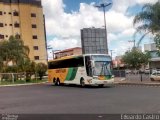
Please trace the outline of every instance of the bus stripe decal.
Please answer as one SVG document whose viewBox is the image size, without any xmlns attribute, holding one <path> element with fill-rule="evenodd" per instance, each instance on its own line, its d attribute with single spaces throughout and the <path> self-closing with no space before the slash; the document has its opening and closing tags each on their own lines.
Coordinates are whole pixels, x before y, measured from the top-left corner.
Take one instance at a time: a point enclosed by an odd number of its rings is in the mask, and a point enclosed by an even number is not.
<svg viewBox="0 0 160 120">
<path fill-rule="evenodd" d="M 69 68 L 67 75 L 65 80 L 70 81 L 74 80 L 75 76 L 76 76 L 77 70 L 79 68 Z"/>
<path fill-rule="evenodd" d="M 73 68 L 72 74 L 70 80 L 74 80 L 77 73 L 78 68 L 76 67 L 77 68 Z"/>
<path fill-rule="evenodd" d="M 67 75 L 65 80 L 69 81 L 72 74 L 72 68 L 69 68 L 68 71 Z"/>
</svg>

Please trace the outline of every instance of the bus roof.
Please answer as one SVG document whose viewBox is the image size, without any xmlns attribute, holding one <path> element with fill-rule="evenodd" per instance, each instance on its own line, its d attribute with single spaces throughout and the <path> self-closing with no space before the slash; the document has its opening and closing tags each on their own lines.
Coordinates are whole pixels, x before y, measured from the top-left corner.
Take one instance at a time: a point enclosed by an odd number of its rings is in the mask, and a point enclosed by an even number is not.
<svg viewBox="0 0 160 120">
<path fill-rule="evenodd" d="M 84 54 L 82 55 L 78 55 L 66 56 L 52 60 L 47 61 L 49 62 L 56 61 L 68 59 L 79 57 L 85 56 L 98 55 L 111 56 L 107 54 Z"/>
<path fill-rule="evenodd" d="M 66 56 L 59 58 L 47 61 L 49 62 L 62 60 L 74 58 L 84 56 L 82 55 L 74 55 L 70 56 Z"/>
</svg>

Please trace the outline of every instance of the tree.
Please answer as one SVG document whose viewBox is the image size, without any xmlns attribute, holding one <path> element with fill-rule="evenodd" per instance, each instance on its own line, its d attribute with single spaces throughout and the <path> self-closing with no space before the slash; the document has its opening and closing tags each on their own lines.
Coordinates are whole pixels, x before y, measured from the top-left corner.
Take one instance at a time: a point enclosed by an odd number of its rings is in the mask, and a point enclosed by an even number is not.
<svg viewBox="0 0 160 120">
<path fill-rule="evenodd" d="M 150 33 L 154 35 L 154 37 L 158 35 L 160 35 L 160 2 L 156 2 L 155 4 L 145 4 L 143 7 L 141 12 L 136 15 L 134 19 L 133 24 L 136 28 L 137 32 L 136 31 L 135 35 L 138 33 L 143 33 L 143 34 L 139 40 L 137 44 L 138 44 L 139 47 L 139 45 L 145 36 Z"/>
<path fill-rule="evenodd" d="M 148 63 L 150 58 L 150 54 L 147 52 L 148 53 L 144 53 L 136 49 L 132 49 L 132 51 L 130 52 L 126 52 L 124 56 L 122 57 L 122 61 L 129 67 L 133 69 L 134 67 L 134 69 L 138 69 L 142 67 L 143 66 L 144 66 Z"/>
<path fill-rule="evenodd" d="M 155 44 L 156 42 L 156 47 L 157 47 L 159 51 L 157 51 L 157 53 L 160 57 L 160 34 L 157 34 L 154 38 Z"/>
<path fill-rule="evenodd" d="M 14 38 L 14 36 L 10 36 L 9 40 L 4 40 L 0 42 L 0 66 L 2 67 L 1 72 L 7 72 L 6 70 L 8 66 L 8 63 L 11 62 L 12 62 L 14 66 L 18 66 L 19 64 L 24 62 L 25 59 L 29 59 L 28 54 L 29 56 L 29 47 L 24 45 L 24 42 L 20 39 L 15 36 Z M 17 71 L 18 73 L 18 70 Z"/>
<path fill-rule="evenodd" d="M 9 54 L 9 60 L 13 62 L 14 65 L 17 65 L 19 61 L 20 62 L 25 60 L 23 59 L 27 59 L 29 54 L 29 47 L 24 45 L 24 44 L 23 40 L 20 39 L 15 36 L 16 37 L 12 36 L 9 38 L 8 45 L 8 49 L 11 51 L 7 54 Z"/>
<path fill-rule="evenodd" d="M 43 63 L 38 63 L 36 66 L 36 72 L 37 72 L 40 79 L 41 81 L 42 79 L 45 74 L 47 70 L 47 65 Z"/>
<path fill-rule="evenodd" d="M 18 65 L 19 72 L 25 72 L 26 77 L 26 81 L 30 81 L 31 80 L 31 76 L 35 74 L 36 70 L 35 72 L 36 64 L 36 63 L 32 61 L 31 61 L 28 59 L 24 59 L 24 61 L 22 60 Z"/>
</svg>

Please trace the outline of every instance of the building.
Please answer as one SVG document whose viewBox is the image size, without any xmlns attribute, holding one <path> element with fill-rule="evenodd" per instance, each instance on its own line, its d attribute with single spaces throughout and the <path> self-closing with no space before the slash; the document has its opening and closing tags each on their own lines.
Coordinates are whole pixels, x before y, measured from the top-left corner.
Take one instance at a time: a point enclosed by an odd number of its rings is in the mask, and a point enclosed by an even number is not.
<svg viewBox="0 0 160 120">
<path fill-rule="evenodd" d="M 81 55 L 82 53 L 82 48 L 78 47 L 76 47 L 74 48 L 67 49 L 57 52 L 55 52 L 53 56 L 56 58 L 60 58 L 66 56 L 77 55 Z"/>
<path fill-rule="evenodd" d="M 45 36 L 45 29 L 43 12 L 41 2 L 41 0 L 0 0 L 0 40 L 5 39 L 10 39 L 8 38 L 12 35 L 17 35 L 23 40 L 25 45 L 27 45 L 30 49 L 29 58 L 34 61 L 38 63 L 40 62 L 47 63 L 46 41 Z"/>
<path fill-rule="evenodd" d="M 155 43 L 150 43 L 152 44 L 144 44 L 144 51 L 153 51 L 157 50 L 156 45 Z"/>
<path fill-rule="evenodd" d="M 108 52 L 107 41 L 105 35 L 106 37 L 105 33 L 105 29 L 99 28 L 83 28 L 81 31 L 81 37 L 82 49 L 82 53 L 85 54 L 99 53 L 103 54 L 107 54 Z"/>
<path fill-rule="evenodd" d="M 148 67 L 151 69 L 160 69 L 160 55 L 158 53 L 158 48 L 157 48 L 155 43 L 150 43 L 152 44 L 145 44 L 144 47 L 144 51 L 148 51 L 150 53 L 151 59 L 149 61 Z"/>
<path fill-rule="evenodd" d="M 116 56 L 114 61 L 113 59 L 113 67 L 116 68 L 124 68 L 125 66 L 125 65 L 122 61 L 122 56 Z"/>
</svg>

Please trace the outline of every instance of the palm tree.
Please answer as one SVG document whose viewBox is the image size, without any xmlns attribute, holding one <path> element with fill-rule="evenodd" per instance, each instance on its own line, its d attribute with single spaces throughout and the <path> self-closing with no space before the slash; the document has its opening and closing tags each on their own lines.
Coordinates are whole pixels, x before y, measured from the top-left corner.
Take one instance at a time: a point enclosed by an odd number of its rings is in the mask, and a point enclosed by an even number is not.
<svg viewBox="0 0 160 120">
<path fill-rule="evenodd" d="M 137 44 L 139 47 L 139 45 L 144 37 L 148 34 L 150 33 L 154 35 L 155 36 L 159 34 L 160 34 L 160 2 L 156 2 L 155 4 L 145 4 L 143 7 L 141 12 L 136 15 L 134 19 L 133 24 L 136 28 L 136 30 L 135 37 L 137 33 L 143 33 L 143 34 L 139 40 Z"/>
</svg>

